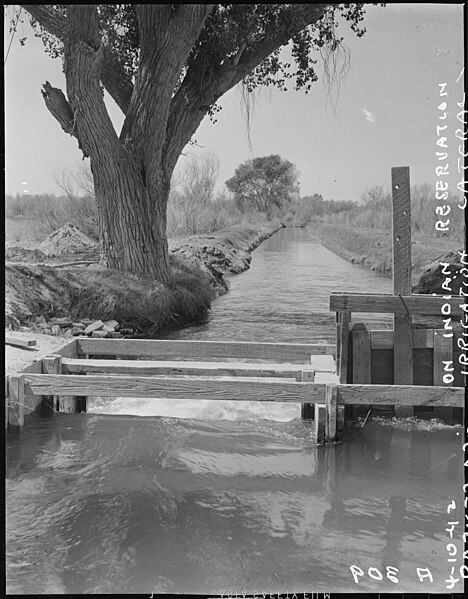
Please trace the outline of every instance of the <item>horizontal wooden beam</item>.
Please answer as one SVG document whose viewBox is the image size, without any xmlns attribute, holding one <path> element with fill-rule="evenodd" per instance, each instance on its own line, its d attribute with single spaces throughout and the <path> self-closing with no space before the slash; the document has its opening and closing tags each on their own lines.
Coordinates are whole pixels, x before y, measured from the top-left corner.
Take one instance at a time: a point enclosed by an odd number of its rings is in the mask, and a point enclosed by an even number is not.
<svg viewBox="0 0 468 599">
<path fill-rule="evenodd" d="M 227 380 L 206 379 L 199 377 L 191 379 L 174 377 L 166 378 L 159 378 L 152 376 L 91 375 L 84 377 L 80 375 L 34 375 L 24 374 L 26 391 L 39 395 L 76 395 L 92 397 L 115 397 L 185 399 L 198 399 L 252 401 L 265 401 L 311 403 L 324 399 L 325 385 L 317 385 L 313 383 L 256 381 L 242 380 Z"/>
<path fill-rule="evenodd" d="M 288 362 L 310 362 L 310 355 L 333 354 L 336 346 L 324 344 L 263 343 L 247 342 L 199 341 L 161 340 L 104 339 L 78 338 L 78 354 L 131 356 L 155 358 L 161 360 L 173 360 L 178 358 L 193 359 L 239 359 L 274 360 Z"/>
<path fill-rule="evenodd" d="M 284 377 L 301 379 L 303 370 L 314 372 L 314 367 L 307 365 L 300 366 L 291 364 L 266 364 L 227 362 L 164 361 L 122 360 L 80 359 L 62 359 L 62 373 L 67 374 L 95 374 L 104 373 L 124 375 L 131 374 L 138 376 L 143 375 L 191 375 L 224 376 Z"/>
<path fill-rule="evenodd" d="M 393 349 L 394 345 L 394 331 L 390 330 L 370 330 L 371 349 Z M 413 349 L 434 348 L 434 342 L 433 329 L 413 329 Z"/>
<path fill-rule="evenodd" d="M 9 336 L 7 335 L 5 338 L 5 345 L 10 345 L 24 348 L 32 350 L 36 350 L 37 341 L 32 339 L 25 339 Z"/>
<path fill-rule="evenodd" d="M 285 381 L 278 382 L 267 379 L 250 380 L 246 378 L 227 380 L 200 377 L 194 378 L 180 378 L 174 377 L 160 378 L 152 376 L 96 375 L 81 376 L 77 375 L 23 374 L 25 386 L 25 393 L 40 395 L 76 395 L 92 397 L 138 397 L 147 398 L 227 400 L 244 401 L 266 401 L 308 403 L 324 403 L 326 384 L 322 383 L 293 382 Z M 464 388 L 400 385 L 337 385 L 337 400 L 339 404 L 398 405 L 420 406 L 464 407 Z"/>
<path fill-rule="evenodd" d="M 369 294 L 344 294 L 332 293 L 330 296 L 330 311 L 340 311 L 347 310 L 353 312 L 387 313 L 400 314 L 407 311 L 413 315 L 442 316 L 441 308 L 447 303 L 450 307 L 450 316 L 459 317 L 464 313 L 461 305 L 465 305 L 468 311 L 468 304 L 463 296 L 453 296 L 449 299 L 445 299 L 442 295 L 435 296 L 422 294 L 418 295 L 401 296 Z M 444 314 L 444 318 L 449 317 Z"/>
<path fill-rule="evenodd" d="M 350 385 L 338 385 L 338 403 L 343 404 L 395 405 L 406 406 L 434 406 L 457 407 L 464 407 L 464 401 L 465 389 L 461 387 L 445 387 L 402 385 L 363 385 L 354 384 Z"/>
</svg>

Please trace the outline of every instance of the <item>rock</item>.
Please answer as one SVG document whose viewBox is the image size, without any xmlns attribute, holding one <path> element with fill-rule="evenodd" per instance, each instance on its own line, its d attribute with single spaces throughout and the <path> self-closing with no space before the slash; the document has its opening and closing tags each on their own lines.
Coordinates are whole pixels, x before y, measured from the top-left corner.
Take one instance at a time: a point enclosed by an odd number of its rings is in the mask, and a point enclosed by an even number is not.
<svg viewBox="0 0 468 599">
<path fill-rule="evenodd" d="M 122 334 L 119 332 L 113 331 L 115 332 L 109 332 L 107 336 L 110 338 L 122 338 Z"/>
<path fill-rule="evenodd" d="M 50 320 L 53 325 L 58 325 L 63 328 L 64 328 L 72 326 L 72 321 L 68 318 L 54 318 Z"/>
<path fill-rule="evenodd" d="M 105 324 L 104 323 L 102 330 L 108 332 L 114 332 L 115 330 L 116 329 L 112 326 L 109 326 Z"/>
<path fill-rule="evenodd" d="M 92 332 L 101 330 L 103 328 L 104 324 L 101 320 L 98 320 L 89 325 L 84 329 L 84 333 L 92 333 Z"/>
<path fill-rule="evenodd" d="M 100 330 L 96 330 L 91 333 L 91 337 L 94 338 L 105 338 L 108 336 L 108 332 Z"/>
<path fill-rule="evenodd" d="M 104 326 L 113 327 L 113 330 L 118 330 L 119 326 L 119 325 L 118 321 L 114 320 L 104 321 Z"/>
<path fill-rule="evenodd" d="M 51 328 L 51 333 L 56 336 L 60 335 L 61 331 L 61 329 L 60 325 L 53 325 Z"/>
<path fill-rule="evenodd" d="M 79 329 L 83 329 L 87 327 L 86 326 L 84 323 L 78 322 L 80 323 L 72 323 L 73 328 Z"/>
<path fill-rule="evenodd" d="M 122 335 L 132 335 L 134 332 L 135 331 L 131 328 L 123 328 L 119 330 Z"/>
</svg>

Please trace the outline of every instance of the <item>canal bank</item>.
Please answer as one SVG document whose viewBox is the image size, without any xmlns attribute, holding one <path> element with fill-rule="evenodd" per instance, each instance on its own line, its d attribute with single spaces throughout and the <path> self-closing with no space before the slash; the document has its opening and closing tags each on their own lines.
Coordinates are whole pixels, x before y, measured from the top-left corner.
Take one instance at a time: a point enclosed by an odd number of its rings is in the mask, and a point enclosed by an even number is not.
<svg viewBox="0 0 468 599">
<path fill-rule="evenodd" d="M 321 222 L 309 224 L 309 229 L 317 238 L 323 246 L 349 262 L 365 267 L 386 277 L 391 278 L 392 274 L 392 231 L 384 231 L 342 224 Z M 413 271 L 412 275 L 413 293 L 442 293 L 441 287 L 444 277 L 441 272 L 440 263 L 444 262 L 449 263 L 453 280 L 452 289 L 458 289 L 457 282 L 462 279 L 459 273 L 462 265 L 456 251 L 461 244 L 442 238 L 436 238 L 425 240 L 413 240 L 411 246 Z"/>
<path fill-rule="evenodd" d="M 129 327 L 150 336 L 162 331 L 179 327 L 191 322 L 199 322 L 206 318 L 213 299 L 229 290 L 226 275 L 241 272 L 249 268 L 251 258 L 250 253 L 262 242 L 284 225 L 278 222 L 233 227 L 225 231 L 170 241 L 170 261 L 175 283 L 170 288 L 154 281 L 138 280 L 135 276 L 105 268 L 98 264 L 98 248 L 87 252 L 85 264 L 74 265 L 78 254 L 57 253 L 51 258 L 41 253 L 41 262 L 37 262 L 37 251 L 31 256 L 20 248 L 7 252 L 6 275 L 6 324 L 9 329 L 17 330 L 25 326 L 34 331 L 38 322 L 58 317 L 70 317 L 74 322 L 82 318 L 108 320 L 116 319 L 122 327 Z M 72 263 L 60 268 L 60 264 Z"/>
</svg>

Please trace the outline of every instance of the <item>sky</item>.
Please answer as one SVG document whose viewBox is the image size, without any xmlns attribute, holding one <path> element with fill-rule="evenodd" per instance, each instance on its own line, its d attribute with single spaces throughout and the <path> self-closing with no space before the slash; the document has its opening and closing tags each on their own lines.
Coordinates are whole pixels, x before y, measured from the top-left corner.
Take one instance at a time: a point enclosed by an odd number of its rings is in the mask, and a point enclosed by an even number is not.
<svg viewBox="0 0 468 599">
<path fill-rule="evenodd" d="M 217 190 L 221 191 L 239 164 L 253 157 L 277 154 L 294 163 L 300 171 L 301 195 L 322 194 L 324 198 L 357 200 L 364 190 L 375 185 L 389 185 L 392 166 L 410 166 L 411 184 L 429 183 L 435 185 L 438 147 L 435 142 L 443 135 L 447 135 L 450 187 L 454 192 L 458 181 L 456 154 L 459 143 L 455 136 L 459 124 L 456 119 L 457 103 L 463 100 L 463 4 L 406 4 L 368 5 L 365 21 L 367 33 L 358 39 L 345 22 L 338 30 L 350 52 L 350 69 L 340 89 L 335 110 L 330 104 L 323 81 L 323 68 L 319 55 L 317 67 L 319 78 L 308 95 L 301 92 L 262 91 L 256 95 L 254 112 L 250 124 L 250 144 L 239 90 L 235 88 L 222 97 L 216 125 L 206 117 L 194 137 L 200 147 L 188 146 L 187 155 L 215 154 L 220 163 Z M 64 133 L 45 107 L 40 91 L 45 80 L 65 91 L 65 82 L 60 59 L 52 59 L 45 54 L 41 41 L 33 37 L 29 25 L 19 25 L 5 65 L 5 115 L 6 193 L 61 193 L 54 180 L 54 174 L 80 165 L 82 157 L 75 139 Z M 123 115 L 109 98 L 108 110 L 116 128 L 120 130 Z M 10 42 L 8 10 L 4 19 L 6 52 Z M 448 124 L 445 133 L 437 132 L 437 125 Z M 440 97 L 440 86 L 443 82 L 448 96 Z M 18 38 L 28 36 L 25 46 L 20 46 Z M 183 156 L 179 161 L 180 169 L 189 158 Z M 438 108 L 443 100 L 448 104 L 444 111 Z M 447 111 L 446 121 L 439 119 Z"/>
</svg>

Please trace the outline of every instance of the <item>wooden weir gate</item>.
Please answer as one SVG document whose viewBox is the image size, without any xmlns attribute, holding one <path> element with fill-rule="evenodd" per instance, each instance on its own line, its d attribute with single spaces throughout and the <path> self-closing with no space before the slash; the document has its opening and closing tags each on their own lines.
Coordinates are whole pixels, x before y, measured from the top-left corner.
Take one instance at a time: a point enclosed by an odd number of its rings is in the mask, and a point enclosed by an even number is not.
<svg viewBox="0 0 468 599">
<path fill-rule="evenodd" d="M 197 400 L 275 401 L 301 403 L 301 417 L 314 420 L 317 442 L 335 442 L 340 439 L 345 417 L 353 417 L 371 408 L 404 417 L 431 410 L 435 418 L 450 419 L 461 420 L 464 403 L 464 379 L 457 361 L 462 351 L 457 347 L 462 332 L 456 325 L 466 317 L 464 296 L 411 295 L 411 227 L 408 167 L 392 168 L 394 295 L 331 293 L 330 310 L 336 313 L 337 327 L 336 345 L 316 344 L 192 341 L 75 338 L 55 354 L 34 363 L 23 371 L 6 377 L 6 422 L 12 426 L 23 426 L 26 412 L 34 410 L 44 399 L 51 401 L 55 410 L 66 412 L 86 412 L 88 397 L 130 397 Z M 350 323 L 353 313 L 393 313 L 394 330 L 387 330 L 360 323 Z M 452 337 L 447 336 L 451 331 L 412 323 L 414 318 L 438 317 L 443 322 L 442 306 L 449 307 L 454 323 Z M 454 378 L 447 384 L 446 373 L 451 373 Z M 453 363 L 453 372 L 444 368 Z"/>
</svg>

